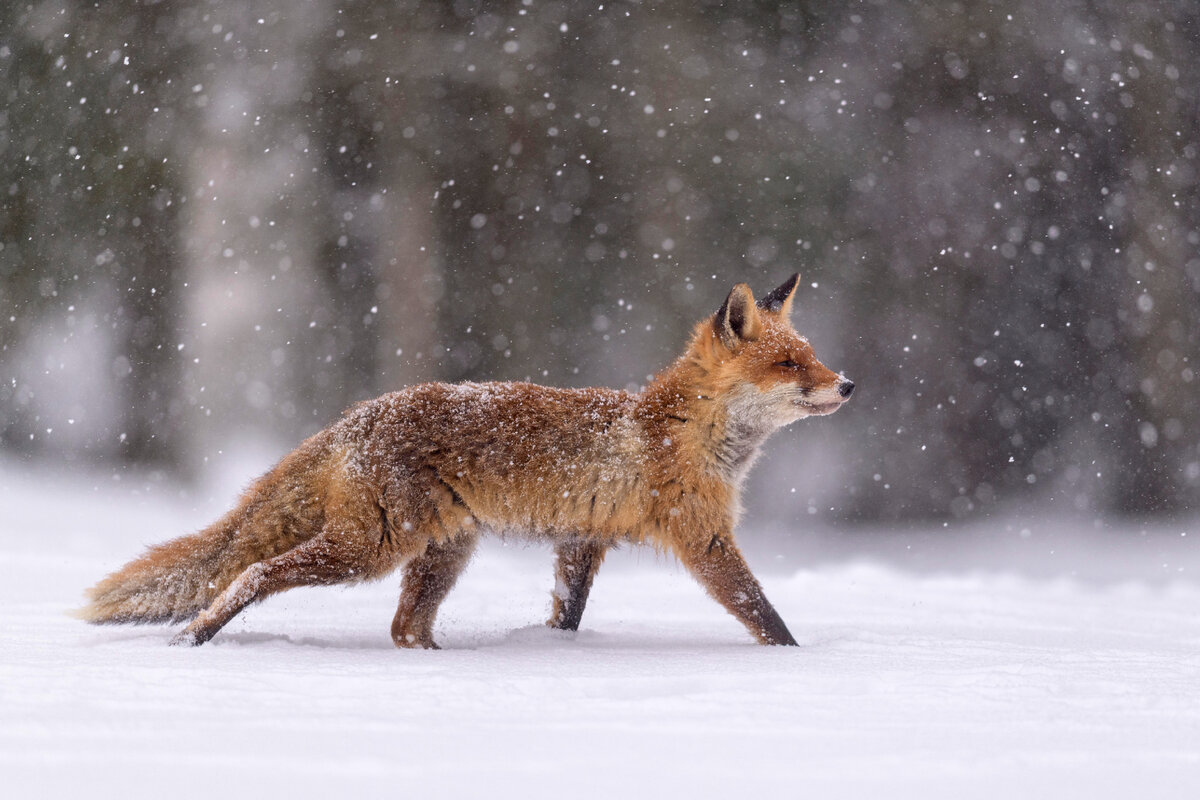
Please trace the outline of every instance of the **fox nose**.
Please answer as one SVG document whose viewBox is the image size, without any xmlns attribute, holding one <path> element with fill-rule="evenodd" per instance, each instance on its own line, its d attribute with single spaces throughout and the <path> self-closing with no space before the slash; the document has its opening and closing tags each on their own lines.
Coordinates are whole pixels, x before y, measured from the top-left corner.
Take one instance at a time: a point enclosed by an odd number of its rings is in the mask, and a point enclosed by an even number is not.
<svg viewBox="0 0 1200 800">
<path fill-rule="evenodd" d="M 839 394 L 844 398 L 849 398 L 853 391 L 855 384 L 849 380 L 843 380 L 838 387 Z"/>
</svg>

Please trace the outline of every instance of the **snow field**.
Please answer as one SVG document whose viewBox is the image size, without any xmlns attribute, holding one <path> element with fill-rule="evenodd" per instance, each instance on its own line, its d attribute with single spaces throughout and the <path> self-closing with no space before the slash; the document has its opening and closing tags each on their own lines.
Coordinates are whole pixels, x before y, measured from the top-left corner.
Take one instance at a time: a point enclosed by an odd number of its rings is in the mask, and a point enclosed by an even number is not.
<svg viewBox="0 0 1200 800">
<path fill-rule="evenodd" d="M 197 649 L 167 648 L 172 627 L 90 627 L 65 615 L 88 586 L 150 544 L 200 526 L 216 513 L 178 501 L 26 477 L 0 469 L 0 761 L 8 797 L 98 797 L 349 794 L 455 797 L 761 796 L 766 797 L 1195 797 L 1200 787 L 1200 586 L 1189 577 L 1104 583 L 972 570 L 923 574 L 881 564 L 835 562 L 796 570 L 751 553 L 751 563 L 801 647 L 761 648 L 671 561 L 641 549 L 614 553 L 601 571 L 577 636 L 543 628 L 553 581 L 548 548 L 486 543 L 443 607 L 436 630 L 443 651 L 397 651 L 387 636 L 399 579 L 348 588 L 294 590 L 243 612 L 212 643 Z"/>
</svg>

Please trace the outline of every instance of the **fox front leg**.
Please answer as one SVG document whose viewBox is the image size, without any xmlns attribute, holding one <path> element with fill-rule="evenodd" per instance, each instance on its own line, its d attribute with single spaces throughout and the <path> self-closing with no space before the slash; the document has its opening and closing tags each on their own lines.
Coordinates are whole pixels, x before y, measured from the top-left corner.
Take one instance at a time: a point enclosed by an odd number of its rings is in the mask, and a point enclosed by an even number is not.
<svg viewBox="0 0 1200 800">
<path fill-rule="evenodd" d="M 552 612 L 547 625 L 556 629 L 574 631 L 578 629 L 594 577 L 603 560 L 606 549 L 604 545 L 581 540 L 571 540 L 556 547 L 555 583 Z"/>
<path fill-rule="evenodd" d="M 678 548 L 677 554 L 694 577 L 703 585 L 707 592 L 743 624 L 760 643 L 770 645 L 797 645 L 782 619 L 767 599 L 759 583 L 752 573 L 733 540 L 725 535 L 715 535 L 703 542 L 695 542 Z"/>
</svg>

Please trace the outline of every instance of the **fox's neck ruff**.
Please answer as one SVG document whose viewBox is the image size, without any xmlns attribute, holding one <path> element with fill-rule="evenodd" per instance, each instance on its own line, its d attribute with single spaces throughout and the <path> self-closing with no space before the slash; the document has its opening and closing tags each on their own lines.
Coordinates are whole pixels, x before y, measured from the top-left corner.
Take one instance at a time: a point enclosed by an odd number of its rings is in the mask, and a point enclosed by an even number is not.
<svg viewBox="0 0 1200 800">
<path fill-rule="evenodd" d="M 740 484 L 757 458 L 765 441 L 777 428 L 773 420 L 755 396 L 755 390 L 749 389 L 743 392 L 736 393 L 724 403 L 725 424 L 719 434 L 714 435 L 712 443 L 712 453 L 722 476 L 736 485 Z"/>
<path fill-rule="evenodd" d="M 677 444 L 680 457 L 704 467 L 735 487 L 739 487 L 757 457 L 764 442 L 778 427 L 775 417 L 764 404 L 760 393 L 752 387 L 736 387 L 731 392 L 712 385 L 707 373 L 698 361 L 685 355 L 648 385 L 643 392 L 641 406 L 648 417 L 683 422 L 684 428 Z"/>
</svg>

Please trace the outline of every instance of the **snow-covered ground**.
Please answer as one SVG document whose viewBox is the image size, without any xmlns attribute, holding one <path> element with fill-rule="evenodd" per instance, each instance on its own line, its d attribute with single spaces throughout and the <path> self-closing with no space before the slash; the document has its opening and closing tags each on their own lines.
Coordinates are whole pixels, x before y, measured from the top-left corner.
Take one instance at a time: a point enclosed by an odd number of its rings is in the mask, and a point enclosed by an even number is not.
<svg viewBox="0 0 1200 800">
<path fill-rule="evenodd" d="M 398 581 L 348 588 L 292 591 L 246 611 L 205 648 L 168 648 L 169 628 L 93 628 L 66 616 L 88 586 L 150 544 L 199 527 L 230 503 L 227 484 L 202 499 L 100 478 L 28 474 L 11 462 L 0 465 L 0 764 L 4 797 L 276 796 L 549 797 L 1050 797 L 1200 797 L 1200 561 L 1191 527 L 1110 532 L 1105 539 L 1066 536 L 1052 523 L 999 522 L 960 534 L 911 531 L 885 536 L 802 537 L 787 546 L 756 543 L 753 529 L 741 533 L 753 566 L 801 647 L 760 648 L 672 562 L 647 551 L 617 552 L 602 569 L 577 636 L 542 628 L 552 582 L 548 549 L 493 542 L 481 550 L 438 617 L 439 651 L 396 651 L 387 636 Z"/>
</svg>

